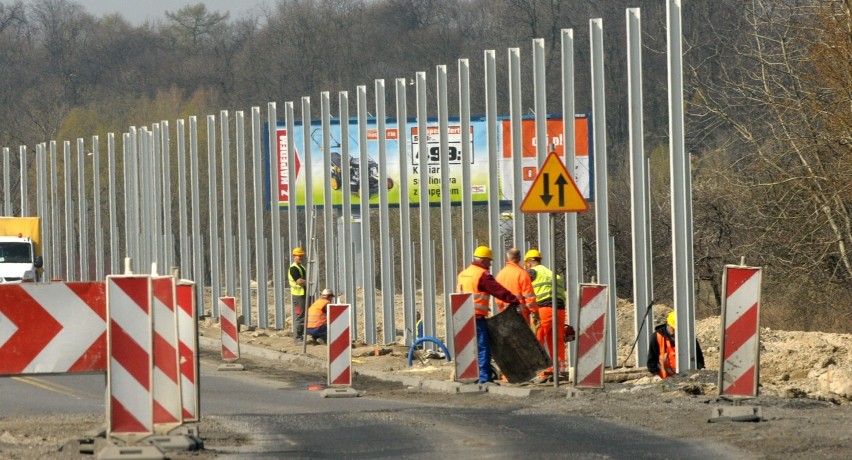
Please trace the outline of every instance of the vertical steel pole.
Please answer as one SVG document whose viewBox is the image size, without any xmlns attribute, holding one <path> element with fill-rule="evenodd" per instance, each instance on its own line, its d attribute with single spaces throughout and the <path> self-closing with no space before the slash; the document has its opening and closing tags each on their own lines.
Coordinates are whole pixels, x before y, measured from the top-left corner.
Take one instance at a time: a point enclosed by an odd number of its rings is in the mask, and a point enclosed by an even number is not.
<svg viewBox="0 0 852 460">
<path fill-rule="evenodd" d="M 331 117 L 330 92 L 321 92 L 322 149 L 323 169 L 323 194 L 324 242 L 326 269 L 326 285 L 337 294 L 340 288 L 337 281 L 336 264 L 337 259 L 335 243 L 335 230 L 334 205 L 332 200 L 331 173 L 332 164 L 331 159 L 331 132 L 330 123 Z"/>
<path fill-rule="evenodd" d="M 191 274 L 191 262 L 190 258 L 191 250 L 191 244 L 187 211 L 187 198 L 186 175 L 187 169 L 186 158 L 185 122 L 182 118 L 176 121 L 176 131 L 178 174 L 178 218 L 179 222 L 180 266 L 180 276 L 187 279 Z M 245 190 L 243 187 L 239 190 Z"/>
<path fill-rule="evenodd" d="M 93 136 L 92 140 L 93 200 L 93 212 L 95 239 L 95 280 L 99 281 L 104 279 L 104 264 L 105 254 L 104 247 L 100 197 L 101 193 L 100 178 L 99 141 L 98 136 Z"/>
<path fill-rule="evenodd" d="M 200 174 L 199 161 L 198 129 L 196 116 L 189 116 L 190 157 L 190 185 L 192 202 L 191 206 L 192 212 L 192 259 L 193 263 L 192 278 L 195 282 L 197 287 L 196 292 L 197 315 L 204 315 L 206 311 L 204 304 L 205 297 L 204 256 L 203 240 L 201 228 L 200 210 L 201 206 L 200 199 L 200 189 L 199 178 Z M 212 300 L 212 303 L 219 300 Z"/>
<path fill-rule="evenodd" d="M 636 339 L 636 367 L 643 367 L 647 362 L 648 346 L 652 330 L 645 314 L 651 299 L 647 293 L 648 279 L 647 267 L 649 262 L 646 230 L 649 219 L 647 207 L 645 160 L 643 144 L 644 134 L 643 113 L 641 49 L 641 16 L 639 8 L 628 8 L 626 12 L 628 60 L 629 133 L 632 235 L 634 327 Z"/>
<path fill-rule="evenodd" d="M 161 183 L 162 196 L 161 205 L 163 209 L 162 217 L 163 221 L 163 267 L 164 273 L 171 273 L 171 269 L 175 264 L 175 259 L 173 221 L 173 200 L 171 172 L 172 171 L 171 160 L 169 122 L 163 119 L 160 123 L 160 132 L 162 175 L 162 185 Z"/>
<path fill-rule="evenodd" d="M 130 191 L 126 194 L 129 204 L 128 208 L 130 212 L 130 225 L 126 231 L 127 231 L 130 242 L 130 250 L 128 255 L 131 256 L 132 266 L 141 267 L 140 232 L 140 227 L 139 202 L 140 197 L 139 176 L 139 157 L 137 147 L 137 128 L 131 126 L 129 133 L 129 156 L 125 159 L 129 164 L 129 169 L 126 173 L 125 179 L 130 186 Z M 136 272 L 140 272 L 137 268 Z"/>
<path fill-rule="evenodd" d="M 311 262 L 318 263 L 318 255 L 313 253 L 314 244 L 312 240 L 316 237 L 316 230 L 313 216 L 314 212 L 313 195 L 313 170 L 310 133 L 311 125 L 311 104 L 310 97 L 302 97 L 301 102 L 303 143 L 304 193 L 304 207 L 305 249 L 307 253 L 308 264 L 311 269 L 308 273 L 306 291 L 308 299 L 315 297 L 318 286 L 318 279 L 313 275 L 319 271 Z M 295 142 L 295 132 L 290 138 Z M 295 182 L 299 177 L 294 177 Z"/>
<path fill-rule="evenodd" d="M 268 328 L 268 303 L 266 246 L 263 230 L 263 205 L 266 200 L 264 195 L 263 156 L 263 146 L 261 130 L 260 106 L 253 106 L 251 110 L 252 134 L 252 147 L 254 175 L 254 207 L 256 250 L 257 296 L 258 326 L 262 328 Z M 251 318 L 246 318 L 246 325 L 252 324 Z"/>
<path fill-rule="evenodd" d="M 36 145 L 36 155 L 37 177 L 37 190 L 36 194 L 37 198 L 37 215 L 41 221 L 41 243 L 40 250 L 44 255 L 44 248 L 49 246 L 50 240 L 50 228 L 51 222 L 47 214 L 46 179 L 46 167 L 45 163 L 46 151 L 46 145 L 43 143 Z M 36 281 L 42 280 L 44 275 L 48 274 L 49 266 L 42 270 L 42 277 L 36 276 Z"/>
<path fill-rule="evenodd" d="M 157 263 L 158 273 L 168 273 L 169 268 L 165 261 L 165 248 L 164 239 L 163 216 L 166 211 L 163 205 L 162 180 L 161 145 L 161 132 L 159 123 L 154 123 L 148 134 L 149 169 L 150 173 L 147 180 L 151 191 L 150 198 L 150 213 L 152 224 L 152 244 L 151 253 L 152 261 Z"/>
<path fill-rule="evenodd" d="M 21 208 L 21 216 L 29 216 L 28 170 L 27 151 L 27 147 L 22 144 L 19 148 L 20 172 Z"/>
<path fill-rule="evenodd" d="M 373 265 L 373 252 L 370 211 L 370 170 L 367 140 L 367 103 L 366 86 L 357 86 L 357 91 L 359 158 L 360 197 L 362 262 L 362 283 L 364 292 L 365 338 L 367 344 L 376 344 L 375 291 L 375 285 Z M 379 184 L 380 188 L 384 184 Z"/>
<path fill-rule="evenodd" d="M 609 267 L 610 259 L 609 248 L 608 186 L 606 135 L 606 123 L 602 19 L 590 19 L 590 35 L 592 82 L 592 96 L 595 155 L 595 209 L 598 283 L 609 286 L 611 271 Z M 616 362 L 609 351 L 617 351 L 617 338 L 614 333 L 607 333 L 607 346 L 606 365 L 611 368 Z M 610 304 L 608 312 L 610 318 L 616 318 L 615 303 L 615 296 L 610 289 Z M 615 327 L 615 322 L 611 320 L 611 326 Z"/>
<path fill-rule="evenodd" d="M 525 215 L 519 210 L 524 197 L 522 172 L 523 168 L 522 101 L 520 74 L 520 48 L 509 48 L 508 53 L 509 78 L 510 122 L 511 129 L 512 175 L 512 187 L 513 191 L 512 206 L 513 234 L 513 246 L 523 251 L 529 248 L 525 234 Z M 506 250 L 501 244 L 498 248 L 501 253 Z M 502 261 L 503 257 L 497 259 Z"/>
<path fill-rule="evenodd" d="M 471 148 L 470 83 L 470 72 L 468 59 L 458 59 L 459 96 L 459 113 L 461 134 L 462 190 L 461 204 L 462 210 L 462 265 L 466 268 L 472 261 L 474 248 L 473 243 L 473 213 L 471 185 L 471 175 L 472 153 Z"/>
<path fill-rule="evenodd" d="M 432 249 L 430 213 L 429 161 L 427 102 L 426 72 L 416 72 L 417 111 L 418 141 L 419 150 L 417 154 L 419 169 L 419 194 L 421 236 L 420 240 L 421 248 L 421 265 L 423 300 L 423 312 L 424 334 L 433 337 L 436 333 L 434 273 L 432 261 L 434 256 Z"/>
<path fill-rule="evenodd" d="M 218 298 L 221 294 L 220 279 L 219 229 L 218 193 L 216 158 L 216 130 L 215 115 L 207 115 L 208 175 L 208 187 L 209 213 L 208 218 L 210 255 L 210 277 L 212 313 L 214 318 L 219 318 L 218 303 Z M 246 318 L 246 325 L 250 324 L 250 319 Z"/>
<path fill-rule="evenodd" d="M 62 259 L 60 247 L 62 223 L 60 219 L 60 205 L 58 199 L 58 161 L 59 161 L 56 141 L 50 141 L 49 147 L 50 151 L 50 203 L 52 227 L 52 244 L 50 248 L 51 266 L 51 279 L 57 279 L 62 276 Z"/>
<path fill-rule="evenodd" d="M 440 165 L 440 188 L 442 256 L 443 292 L 443 301 L 445 306 L 450 306 L 450 295 L 455 289 L 455 254 L 452 243 L 455 237 L 452 231 L 451 198 L 451 191 L 449 169 L 449 122 L 447 76 L 447 69 L 445 65 L 440 65 L 436 67 L 437 81 L 437 100 Z M 445 314 L 445 331 L 452 331 L 452 314 Z M 453 338 L 453 334 L 447 333 L 447 342 L 451 350 L 455 350 Z"/>
<path fill-rule="evenodd" d="M 562 97 L 564 159 L 566 168 L 575 180 L 576 137 L 575 124 L 574 49 L 574 40 L 573 29 L 562 29 L 561 34 Z M 567 311 L 569 324 L 577 325 L 579 318 L 579 285 L 580 281 L 579 262 L 579 252 L 577 242 L 577 213 L 566 213 L 565 219 L 566 276 L 567 284 Z M 570 352 L 569 356 L 573 357 L 576 345 L 575 341 L 569 343 Z"/>
<path fill-rule="evenodd" d="M 402 288 L 405 344 L 410 346 L 416 338 L 415 296 L 414 289 L 413 262 L 410 218 L 410 207 L 409 174 L 410 170 L 408 144 L 411 139 L 407 121 L 407 106 L 406 95 L 407 79 L 396 79 L 396 111 L 398 127 L 398 140 L 400 181 L 399 186 L 400 233 L 400 250 L 402 269 L 401 287 Z"/>
<path fill-rule="evenodd" d="M 110 242 L 110 274 L 121 274 L 119 261 L 121 249 L 120 249 L 118 229 L 117 200 L 118 195 L 116 177 L 117 168 L 116 163 L 116 156 L 115 133 L 109 132 L 107 138 L 108 176 L 108 198 L 109 220 Z"/>
<path fill-rule="evenodd" d="M 230 120 L 228 111 L 222 110 L 220 114 L 221 145 L 222 159 L 222 211 L 224 254 L 225 282 L 225 290 L 226 296 L 232 297 L 236 294 L 234 250 L 233 214 L 231 200 L 232 200 L 230 138 Z M 251 310 L 241 305 L 241 313 L 246 316 L 251 316 Z"/>
<path fill-rule="evenodd" d="M 75 258 L 75 254 L 74 247 L 75 243 L 73 231 L 74 226 L 73 223 L 71 171 L 71 148 L 70 141 L 64 141 L 63 146 L 63 162 L 64 184 L 64 202 L 65 229 L 66 269 L 65 281 L 76 281 Z"/>
<path fill-rule="evenodd" d="M 292 250 L 299 245 L 298 218 L 296 180 L 297 180 L 295 167 L 295 163 L 297 155 L 295 147 L 295 119 L 293 102 L 285 102 L 285 114 L 287 149 L 286 153 L 287 163 L 287 177 L 288 195 L 287 199 L 288 233 L 288 257 L 292 254 Z M 295 307 L 292 298 L 292 290 L 290 304 L 291 318 L 295 318 Z M 296 333 L 295 329 L 296 325 L 296 321 L 291 321 L 291 328 L 295 337 Z M 305 305 L 306 309 L 310 305 Z"/>
<path fill-rule="evenodd" d="M 82 138 L 77 138 L 77 194 L 78 220 L 80 240 L 80 281 L 89 281 L 89 211 L 86 198 L 86 147 Z"/>
<path fill-rule="evenodd" d="M 381 267 L 392 267 L 393 261 L 391 256 L 393 241 L 390 237 L 387 154 L 386 149 L 387 136 L 386 129 L 386 97 L 384 80 L 375 80 L 375 89 L 376 120 L 378 133 L 379 200 L 379 232 Z M 383 314 L 383 336 L 382 343 L 393 343 L 396 338 L 396 331 L 394 301 L 396 291 L 392 276 L 393 270 L 381 269 L 381 283 Z"/>
<path fill-rule="evenodd" d="M 349 267 L 354 267 L 354 257 L 352 249 L 352 230 L 350 168 L 349 143 L 349 109 L 348 92 L 343 91 L 339 93 L 339 110 L 341 157 L 341 187 L 343 199 L 343 216 L 342 220 L 343 234 L 341 245 L 343 249 L 343 263 L 340 274 L 344 281 L 345 301 L 352 305 L 351 322 L 351 329 L 353 333 L 353 339 L 357 338 L 358 333 L 356 320 L 357 316 L 356 300 L 353 283 L 353 277 L 355 270 Z"/>
<path fill-rule="evenodd" d="M 537 164 L 539 168 L 543 165 L 548 153 L 549 139 L 547 127 L 546 84 L 545 55 L 544 39 L 533 39 L 533 67 L 534 85 L 536 140 L 536 152 Z M 557 258 L 555 248 L 551 246 L 550 229 L 550 220 L 557 217 L 543 213 L 538 213 L 537 218 L 539 249 L 543 256 L 543 264 L 555 271 Z"/>
<path fill-rule="evenodd" d="M 248 228 L 248 211 L 246 197 L 248 188 L 246 179 L 245 148 L 245 127 L 244 112 L 238 110 L 235 114 L 236 167 L 237 177 L 237 203 L 239 254 L 240 302 L 243 311 L 250 312 L 252 308 L 251 297 L 251 272 L 249 248 L 248 243 L 249 239 Z"/>
<path fill-rule="evenodd" d="M 285 262 L 282 252 L 280 221 L 280 185 L 281 181 L 280 170 L 281 159 L 279 153 L 277 131 L 277 107 L 275 102 L 269 102 L 267 106 L 267 119 L 269 152 L 270 214 L 270 222 L 272 254 L 274 305 L 275 328 L 279 330 L 283 329 L 285 320 L 284 275 L 283 267 Z"/>
<path fill-rule="evenodd" d="M 3 155 L 3 179 L 4 201 L 4 216 L 13 216 L 12 210 L 11 189 L 11 177 L 10 170 L 11 172 L 10 161 L 10 148 L 4 147 L 2 151 Z"/>
<path fill-rule="evenodd" d="M 502 242 L 499 223 L 501 218 L 500 207 L 500 194 L 498 178 L 498 133 L 499 127 L 497 113 L 496 54 L 494 50 L 485 50 L 484 55 L 484 82 L 486 97 L 486 123 L 488 158 L 488 183 L 487 187 L 488 201 L 489 244 L 495 251 L 502 247 Z M 503 257 L 498 257 L 492 264 L 492 270 L 496 273 L 503 267 Z M 472 253 L 468 255 L 472 261 Z M 495 312 L 494 305 L 491 312 Z"/>
<path fill-rule="evenodd" d="M 681 0 L 667 0 L 668 79 L 669 93 L 670 153 L 672 216 L 673 267 L 674 281 L 674 305 L 677 317 L 676 340 L 678 344 L 677 353 L 678 371 L 697 368 L 695 349 L 694 318 L 694 266 L 692 238 L 691 159 L 685 150 L 683 112 L 682 47 Z"/>
</svg>

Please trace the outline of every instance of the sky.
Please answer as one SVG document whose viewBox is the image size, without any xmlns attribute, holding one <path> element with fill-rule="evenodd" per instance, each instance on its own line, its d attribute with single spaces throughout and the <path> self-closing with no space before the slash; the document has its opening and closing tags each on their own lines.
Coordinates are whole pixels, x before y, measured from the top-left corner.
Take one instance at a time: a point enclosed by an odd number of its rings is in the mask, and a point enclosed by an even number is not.
<svg viewBox="0 0 852 460">
<path fill-rule="evenodd" d="M 231 20 L 242 16 L 246 12 L 262 4 L 273 5 L 275 0 L 70 0 L 73 2 L 79 4 L 92 15 L 99 17 L 110 14 L 119 13 L 130 22 L 136 25 L 141 25 L 146 19 L 165 19 L 165 11 L 176 11 L 186 6 L 200 3 L 204 3 L 209 11 L 229 12 Z"/>
</svg>

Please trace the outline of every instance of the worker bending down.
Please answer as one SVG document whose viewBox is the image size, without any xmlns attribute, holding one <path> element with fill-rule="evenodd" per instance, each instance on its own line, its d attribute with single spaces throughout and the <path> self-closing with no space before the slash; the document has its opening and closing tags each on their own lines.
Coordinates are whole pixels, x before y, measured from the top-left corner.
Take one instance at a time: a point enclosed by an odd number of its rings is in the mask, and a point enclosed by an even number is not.
<svg viewBox="0 0 852 460">
<path fill-rule="evenodd" d="M 327 343 L 327 306 L 335 296 L 329 288 L 325 288 L 321 293 L 319 298 L 311 305 L 308 311 L 307 328 L 307 334 L 311 339 L 312 342 L 323 344 Z"/>
<path fill-rule="evenodd" d="M 665 324 L 658 325 L 655 329 L 654 335 L 649 345 L 647 364 L 649 372 L 658 376 L 663 379 L 676 374 L 677 366 L 677 361 L 675 341 L 676 315 L 674 311 L 668 314 Z M 703 353 L 696 338 L 696 362 L 698 370 L 705 368 Z"/>
</svg>

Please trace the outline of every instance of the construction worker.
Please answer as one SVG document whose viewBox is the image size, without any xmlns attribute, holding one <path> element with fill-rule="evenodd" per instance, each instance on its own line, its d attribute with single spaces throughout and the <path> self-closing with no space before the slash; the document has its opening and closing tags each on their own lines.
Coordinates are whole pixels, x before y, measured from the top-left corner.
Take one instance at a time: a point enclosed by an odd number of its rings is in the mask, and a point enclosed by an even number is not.
<svg viewBox="0 0 852 460">
<path fill-rule="evenodd" d="M 537 338 L 553 359 L 553 304 L 557 307 L 556 319 L 557 323 L 557 360 L 560 374 L 566 372 L 565 361 L 565 331 L 564 324 L 566 324 L 565 307 L 565 291 L 560 278 L 557 274 L 557 293 L 555 301 L 552 291 L 553 275 L 552 271 L 541 264 L 542 254 L 536 249 L 530 249 L 525 255 L 524 263 L 532 282 L 540 323 L 536 333 Z M 541 374 L 539 378 L 547 378 L 554 372 L 551 366 Z M 537 318 L 533 314 L 533 322 Z"/>
<path fill-rule="evenodd" d="M 647 361 L 647 365 L 649 372 L 663 379 L 676 374 L 677 368 L 677 361 L 675 341 L 676 315 L 674 311 L 668 314 L 665 324 L 661 324 L 656 327 L 654 335 L 650 342 Z M 699 344 L 696 338 L 696 362 L 698 370 L 705 367 L 703 355 Z"/>
<path fill-rule="evenodd" d="M 537 311 L 535 304 L 535 297 L 530 277 L 526 270 L 520 266 L 521 251 L 516 248 L 511 248 L 505 253 L 506 261 L 505 265 L 495 277 L 496 281 L 499 283 L 521 300 L 521 313 L 528 325 L 530 322 L 531 311 Z M 496 303 L 500 312 L 501 312 L 509 305 L 505 302 L 497 300 Z"/>
<path fill-rule="evenodd" d="M 302 263 L 305 252 L 301 247 L 295 247 L 292 252 L 293 261 L 289 268 L 288 273 L 289 283 L 293 305 L 293 324 L 295 331 L 294 335 L 296 342 L 302 342 L 303 340 L 306 300 L 306 271 Z"/>
<path fill-rule="evenodd" d="M 479 383 L 492 382 L 494 377 L 491 366 L 491 357 L 486 319 L 490 314 L 490 297 L 492 296 L 515 307 L 520 303 L 519 299 L 498 282 L 494 278 L 489 272 L 493 258 L 493 254 L 490 248 L 486 246 L 478 246 L 474 252 L 472 265 L 458 274 L 457 291 L 463 293 L 473 293 L 473 299 L 478 350 Z"/>
<path fill-rule="evenodd" d="M 335 296 L 333 292 L 329 288 L 325 288 L 321 293 L 319 298 L 311 305 L 308 311 L 307 330 L 307 334 L 310 338 L 311 343 L 326 344 L 327 340 L 327 306 Z"/>
</svg>

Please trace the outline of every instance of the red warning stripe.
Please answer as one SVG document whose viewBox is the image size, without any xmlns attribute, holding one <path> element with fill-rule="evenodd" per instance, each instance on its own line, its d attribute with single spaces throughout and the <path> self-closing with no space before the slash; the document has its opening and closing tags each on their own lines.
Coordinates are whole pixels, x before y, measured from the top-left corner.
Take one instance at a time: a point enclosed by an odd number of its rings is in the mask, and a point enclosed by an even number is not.
<svg viewBox="0 0 852 460">
<path fill-rule="evenodd" d="M 744 344 L 756 334 L 756 326 L 758 318 L 758 306 L 756 302 L 725 330 L 725 354 L 723 359 L 726 360 L 736 352 Z"/>
<path fill-rule="evenodd" d="M 578 358 L 583 357 L 593 349 L 594 345 L 602 341 L 604 330 L 604 316 L 599 316 L 594 322 L 587 327 L 579 337 L 578 352 L 582 351 Z"/>
<path fill-rule="evenodd" d="M 723 393 L 731 395 L 751 395 L 753 392 L 755 384 L 755 367 L 751 367 L 742 374 L 736 381 L 724 389 Z"/>
<path fill-rule="evenodd" d="M 736 291 L 752 277 L 759 273 L 755 270 L 750 268 L 748 269 L 743 269 L 732 267 L 727 267 L 727 276 L 726 297 L 730 298 Z"/>
<path fill-rule="evenodd" d="M 0 364 L 0 374 L 19 374 L 31 363 L 62 329 L 62 325 L 20 286 L 5 286 L 0 291 L 0 315 L 5 316 L 18 328 L 0 348 L 0 355 L 4 358 Z"/>
<path fill-rule="evenodd" d="M 112 357 L 125 368 L 130 375 L 146 390 L 150 390 L 149 384 L 150 378 L 149 355 L 133 338 L 128 335 L 120 325 L 113 321 L 111 331 L 113 335 L 112 341 L 113 345 L 112 350 Z"/>
</svg>

